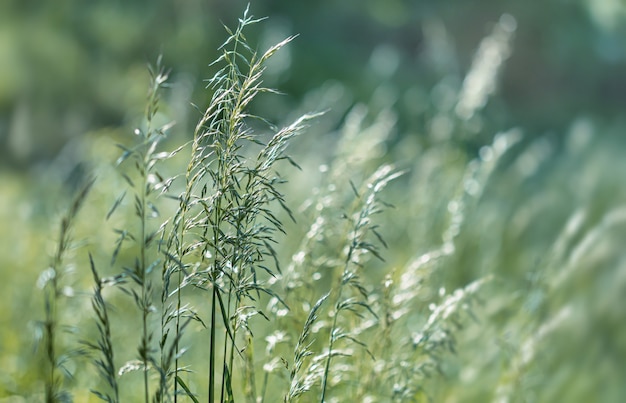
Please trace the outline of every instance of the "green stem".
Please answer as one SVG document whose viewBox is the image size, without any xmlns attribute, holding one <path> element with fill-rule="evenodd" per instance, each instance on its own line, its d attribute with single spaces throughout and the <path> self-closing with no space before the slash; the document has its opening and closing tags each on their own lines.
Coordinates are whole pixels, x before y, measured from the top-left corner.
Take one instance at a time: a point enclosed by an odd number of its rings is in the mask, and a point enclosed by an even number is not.
<svg viewBox="0 0 626 403">
<path fill-rule="evenodd" d="M 228 334 L 228 330 L 226 327 L 224 330 L 224 342 L 223 355 L 224 359 L 223 374 L 226 374 L 226 371 L 229 369 L 226 359 L 228 351 L 228 343 L 229 339 Z M 231 283 L 229 286 L 229 291 L 227 303 L 227 314 L 230 319 L 231 313 L 231 300 L 233 291 Z M 222 377 L 220 400 L 221 402 L 225 402 L 224 398 L 226 386 L 226 379 L 224 375 Z M 230 368 L 232 368 L 232 359 L 234 347 L 231 340 L 230 361 Z M 233 330 L 233 338 L 235 331 L 237 330 Z M 228 326 L 227 322 L 224 326 Z"/>
<path fill-rule="evenodd" d="M 209 394 L 208 399 L 209 403 L 214 403 L 215 383 L 216 379 L 215 368 L 216 329 L 216 325 L 217 307 L 216 309 L 218 288 L 217 287 L 217 279 L 220 271 L 219 260 L 219 237 L 221 217 L 221 207 L 222 193 L 223 185 L 218 188 L 220 194 L 217 198 L 215 212 L 215 224 L 216 228 L 213 229 L 214 261 L 214 265 L 210 273 L 211 277 L 212 293 L 211 316 L 210 342 L 209 357 Z M 223 172 L 222 168 L 223 164 L 221 157 L 218 161 L 218 172 Z"/>
<path fill-rule="evenodd" d="M 355 241 L 353 240 L 349 249 L 342 274 L 339 280 L 338 292 L 335 304 L 335 312 L 332 325 L 330 330 L 328 346 L 328 356 L 326 360 L 324 372 L 322 380 L 322 389 L 320 399 L 320 403 L 324 403 L 327 387 L 327 382 L 329 374 L 333 347 L 335 339 L 334 338 L 334 333 L 337 326 L 337 319 L 340 312 L 339 307 L 344 283 L 343 279 L 348 270 L 352 255 L 355 249 Z"/>
<path fill-rule="evenodd" d="M 334 344 L 334 332 L 336 328 L 337 322 L 337 317 L 339 316 L 338 303 L 341 297 L 341 291 L 343 287 L 340 284 L 339 293 L 337 298 L 337 302 L 335 306 L 335 313 L 330 331 L 328 345 L 328 354 L 325 365 L 323 378 L 322 379 L 322 389 L 320 399 L 320 403 L 324 403 L 326 394 L 327 386 L 327 381 L 329 374 L 333 346 Z"/>
<path fill-rule="evenodd" d="M 214 403 L 214 391 L 215 387 L 214 383 L 215 379 L 215 342 L 216 310 L 216 305 L 217 289 L 215 285 L 215 280 L 213 280 L 212 307 L 211 319 L 210 340 L 209 373 L 209 380 L 208 403 Z"/>
<path fill-rule="evenodd" d="M 148 343 L 148 328 L 147 324 L 148 306 L 146 284 L 146 233 L 146 188 L 147 182 L 146 177 L 147 173 L 144 166 L 141 173 L 144 180 L 143 180 L 141 192 L 141 231 L 140 266 L 140 271 L 142 283 L 141 286 L 142 298 L 142 323 L 143 341 L 142 352 L 144 387 L 144 392 L 145 402 L 149 403 L 148 369 L 148 352 L 149 348 Z"/>
<path fill-rule="evenodd" d="M 54 401 L 55 368 L 56 354 L 54 342 L 55 326 L 54 311 L 56 310 L 55 305 L 56 300 L 54 297 L 50 298 L 48 290 L 46 297 L 48 301 L 48 309 L 46 321 L 46 348 L 49 364 L 48 381 L 45 390 L 46 394 L 45 399 L 46 403 L 53 403 Z M 53 282 L 53 293 L 56 293 L 56 278 L 52 280 Z"/>
</svg>

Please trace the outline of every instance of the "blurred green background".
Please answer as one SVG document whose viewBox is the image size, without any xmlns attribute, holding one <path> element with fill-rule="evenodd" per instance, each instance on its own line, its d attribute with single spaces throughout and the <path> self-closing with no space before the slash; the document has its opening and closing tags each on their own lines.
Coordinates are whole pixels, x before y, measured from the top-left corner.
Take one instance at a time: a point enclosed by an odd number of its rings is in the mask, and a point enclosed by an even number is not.
<svg viewBox="0 0 626 403">
<path fill-rule="evenodd" d="M 620 208 L 626 201 L 626 118 L 626 3 L 621 0 L 547 0 L 539 3 L 508 0 L 453 1 L 383 0 L 251 1 L 252 14 L 269 19 L 248 31 L 248 40 L 263 50 L 290 35 L 300 35 L 270 62 L 264 83 L 285 93 L 254 103 L 254 111 L 277 123 L 288 121 L 296 112 L 331 109 L 312 130 L 314 136 L 335 135 L 349 109 L 356 104 L 366 104 L 369 122 L 393 110 L 395 126 L 379 158 L 413 168 L 404 188 L 392 189 L 390 199 L 400 208 L 388 218 L 387 236 L 398 246 L 387 260 L 399 262 L 440 242 L 446 211 L 466 164 L 499 132 L 520 127 L 524 138 L 498 166 L 479 203 L 472 208 L 449 269 L 436 278 L 451 290 L 492 271 L 504 279 L 483 298 L 488 301 L 481 312 L 489 322 L 471 329 L 459 343 L 459 358 L 447 367 L 447 375 L 455 381 L 430 384 L 439 401 L 496 401 L 495 385 L 514 384 L 520 401 L 625 401 L 625 311 L 620 307 L 626 297 L 626 258 L 621 248 L 626 235 Z M 141 120 L 148 81 L 147 65 L 163 55 L 164 65 L 171 69 L 172 86 L 167 95 L 168 114 L 178 122 L 172 132 L 177 144 L 190 137 L 199 112 L 211 96 L 202 82 L 215 72 L 208 64 L 227 35 L 221 23 L 233 27 L 248 3 L 240 0 L 1 0 L 0 11 L 0 397 L 28 393 L 33 384 L 30 321 L 41 316 L 41 297 L 34 292 L 37 276 L 49 261 L 56 229 L 53 225 L 69 191 L 91 166 L 116 160 L 115 148 L 101 138 L 121 139 Z M 511 52 L 498 72 L 497 88 L 479 113 L 453 123 L 454 105 L 482 40 L 490 34 L 502 16 L 511 33 Z M 332 153 L 332 140 L 310 138 L 297 148 L 305 167 L 314 169 Z M 559 233 L 581 208 L 585 213 L 581 223 L 569 237 L 561 260 L 551 261 Z M 533 366 L 524 361 L 523 346 L 543 339 L 547 345 Z M 318 177 L 305 170 L 293 186 L 298 203 L 307 197 L 307 181 Z M 578 274 L 557 285 L 555 266 L 584 268 Z M 574 319 L 559 328 L 554 318 L 572 308 Z M 307 164 L 307 150 L 317 155 Z"/>
<path fill-rule="evenodd" d="M 393 107 L 400 113 L 403 132 L 420 131 L 430 91 L 444 78 L 456 86 L 468 69 L 480 41 L 504 12 L 514 16 L 518 24 L 513 52 L 501 76 L 499 94 L 487 113 L 489 124 L 503 127 L 521 124 L 529 135 L 562 132 L 579 113 L 599 119 L 616 120 L 626 104 L 624 25 L 626 7 L 621 0 L 549 0 L 538 5 L 513 1 L 330 0 L 313 2 L 272 0 L 251 2 L 253 15 L 270 17 L 270 22 L 258 28 L 253 41 L 263 47 L 289 34 L 301 35 L 274 63 L 267 79 L 288 95 L 265 109 L 279 116 L 307 94 L 332 80 L 341 83 L 351 102 L 363 101 Z M 162 53 L 174 76 L 182 83 L 180 97 L 188 97 L 201 106 L 207 95 L 197 83 L 211 74 L 207 66 L 225 35 L 221 23 L 232 24 L 245 6 L 246 1 L 187 0 L 81 1 L 77 0 L 41 1 L 4 0 L 0 7 L 0 158 L 3 168 L 27 167 L 54 157 L 68 140 L 100 127 L 117 126 L 134 120 L 144 98 L 146 65 Z"/>
</svg>

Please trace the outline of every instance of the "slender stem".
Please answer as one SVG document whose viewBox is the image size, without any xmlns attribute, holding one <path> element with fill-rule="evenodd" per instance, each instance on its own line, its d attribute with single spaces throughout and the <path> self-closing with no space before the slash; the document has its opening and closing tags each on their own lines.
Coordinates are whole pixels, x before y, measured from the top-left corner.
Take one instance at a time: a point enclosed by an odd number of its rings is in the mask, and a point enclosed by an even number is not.
<svg viewBox="0 0 626 403">
<path fill-rule="evenodd" d="M 214 383 L 215 373 L 215 343 L 216 311 L 216 305 L 217 289 L 215 285 L 215 281 L 213 281 L 212 305 L 211 322 L 210 337 L 209 376 L 209 380 L 208 403 L 214 403 L 214 391 L 215 387 Z"/>
<path fill-rule="evenodd" d="M 56 357 L 55 344 L 55 316 L 54 312 L 56 309 L 56 297 L 50 297 L 50 293 L 49 290 L 46 294 L 46 298 L 48 301 L 48 309 L 46 321 L 46 348 L 49 364 L 48 383 L 45 388 L 46 394 L 45 399 L 47 403 L 51 403 L 54 402 L 55 366 Z M 53 294 L 56 294 L 56 274 L 53 280 Z"/>
<path fill-rule="evenodd" d="M 180 319 L 182 303 L 181 292 L 182 277 L 183 267 L 179 267 L 177 275 L 176 304 L 175 327 L 175 333 L 174 338 L 175 342 L 174 383 L 174 403 L 177 403 L 178 391 L 178 381 L 177 381 L 179 365 L 180 333 Z M 181 216 L 180 237 L 178 251 L 178 258 L 182 261 L 183 245 L 184 237 L 185 215 L 187 209 L 186 202 L 182 207 L 183 209 Z M 189 194 L 189 190 L 185 195 Z"/>
<path fill-rule="evenodd" d="M 239 285 L 244 274 L 243 261 L 239 260 L 243 248 L 240 244 L 241 237 L 238 237 L 236 241 L 236 247 L 233 251 L 233 260 L 232 264 L 234 268 L 241 263 L 241 268 L 238 270 L 237 281 Z M 232 374 L 232 370 L 234 361 L 235 341 L 238 328 L 235 318 L 232 328 L 232 339 L 230 342 L 230 352 L 228 360 L 228 364 L 224 363 L 225 369 L 230 368 Z M 241 307 L 240 301 L 240 297 L 237 293 L 236 286 L 232 282 L 229 284 L 228 307 L 228 318 L 231 318 L 231 305 L 232 295 L 235 294 L 235 302 L 234 313 Z M 242 226 L 241 217 L 237 218 L 236 230 L 238 234 L 241 233 Z M 225 329 L 225 335 L 224 356 L 226 360 L 226 348 L 228 339 L 227 329 Z M 224 401 L 224 383 L 223 381 L 222 388 L 222 401 Z M 231 401 L 234 396 L 230 396 Z"/>
<path fill-rule="evenodd" d="M 210 274 L 211 278 L 212 292 L 211 317 L 210 339 L 209 360 L 209 394 L 208 399 L 209 403 L 214 403 L 215 383 L 216 379 L 215 368 L 216 330 L 217 302 L 217 293 L 219 292 L 217 286 L 217 281 L 220 269 L 219 237 L 221 217 L 221 205 L 223 186 L 220 186 L 217 190 L 219 193 L 216 202 L 213 234 L 214 260 L 214 264 Z M 218 172 L 223 172 L 223 162 L 221 156 L 218 160 Z M 222 182 L 225 179 L 221 178 Z"/>
<path fill-rule="evenodd" d="M 322 389 L 320 399 L 320 403 L 324 403 L 327 387 L 327 382 L 329 374 L 332 355 L 332 351 L 335 339 L 334 335 L 337 325 L 337 319 L 340 312 L 339 307 L 344 283 L 343 279 L 348 270 L 355 248 L 355 240 L 353 239 L 346 258 L 345 264 L 340 280 L 335 306 L 335 312 L 332 325 L 330 331 L 328 345 L 328 355 L 326 360 L 324 372 L 322 380 Z"/>
<path fill-rule="evenodd" d="M 68 236 L 71 216 L 71 212 L 67 217 L 62 219 L 59 243 L 57 248 L 52 267 L 53 274 L 49 284 L 45 293 L 46 313 L 45 330 L 46 328 L 46 350 L 49 363 L 48 382 L 45 389 L 45 399 L 46 403 L 54 403 L 56 400 L 55 394 L 57 389 L 55 380 L 57 355 L 55 343 L 56 337 L 58 296 L 60 295 L 59 284 L 60 269 L 66 248 L 69 241 Z"/>
<path fill-rule="evenodd" d="M 186 212 L 187 214 L 189 200 L 193 187 L 192 175 L 193 171 L 193 163 L 198 153 L 198 132 L 196 131 L 191 152 L 191 156 L 186 173 L 186 188 L 180 207 L 181 212 L 180 215 L 177 256 L 181 266 L 183 260 Z M 175 328 L 176 329 L 174 338 L 175 342 L 174 375 L 174 403 L 177 403 L 178 391 L 178 384 L 177 380 L 179 368 L 179 362 L 181 330 L 180 318 L 182 305 L 181 286 L 183 279 L 183 273 L 184 267 L 180 266 L 177 271 L 176 305 Z"/>
<path fill-rule="evenodd" d="M 325 365 L 323 378 L 322 379 L 322 389 L 320 399 L 320 403 L 324 403 L 327 387 L 327 381 L 329 374 L 333 346 L 334 344 L 334 334 L 337 324 L 337 317 L 339 316 L 339 312 L 338 307 L 341 296 L 341 292 L 343 287 L 340 284 L 339 293 L 337 298 L 337 302 L 335 306 L 335 313 L 330 331 L 328 345 L 328 354 Z"/>
<path fill-rule="evenodd" d="M 223 370 L 223 374 L 225 374 L 229 367 L 226 361 L 228 350 L 229 337 L 228 336 L 228 330 L 227 328 L 228 324 L 225 324 L 224 335 L 224 342 L 223 355 L 224 359 Z M 229 292 L 227 306 L 227 314 L 230 319 L 231 313 L 230 309 L 231 307 L 231 299 L 233 291 L 232 288 L 232 283 L 229 286 Z M 223 375 L 221 386 L 220 401 L 224 403 L 225 388 L 226 384 L 226 380 Z M 231 341 L 231 345 L 230 356 L 231 356 L 230 363 L 230 368 L 232 368 L 232 363 L 233 347 Z M 233 338 L 234 334 L 235 330 L 233 330 Z"/>
<path fill-rule="evenodd" d="M 143 372 L 144 384 L 144 392 L 145 402 L 149 403 L 148 368 L 148 327 L 147 322 L 148 308 L 149 300 L 147 302 L 146 277 L 146 196 L 147 173 L 144 166 L 141 173 L 143 178 L 141 192 L 141 231 L 140 262 L 141 289 L 142 311 L 142 330 L 143 334 L 142 349 Z"/>
</svg>

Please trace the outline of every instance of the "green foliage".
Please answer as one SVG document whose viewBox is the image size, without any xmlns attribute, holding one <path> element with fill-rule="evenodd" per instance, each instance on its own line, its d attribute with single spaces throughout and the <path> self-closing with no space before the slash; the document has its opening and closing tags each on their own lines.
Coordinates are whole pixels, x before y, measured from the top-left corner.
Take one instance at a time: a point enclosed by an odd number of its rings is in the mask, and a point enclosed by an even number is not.
<svg viewBox="0 0 626 403">
<path fill-rule="evenodd" d="M 277 92 L 266 86 L 268 64 L 294 37 L 290 36 L 260 53 L 246 37 L 261 21 L 246 11 L 221 47 L 206 87 L 209 102 L 189 136 L 179 138 L 171 117 L 180 105 L 172 105 L 170 75 L 159 60 L 149 71 L 150 82 L 143 119 L 132 137 L 113 132 L 86 137 L 76 147 L 99 177 L 66 184 L 59 201 L 68 204 L 50 266 L 38 277 L 39 292 L 31 300 L 19 276 L 34 276 L 32 267 L 44 267 L 42 246 L 50 234 L 49 205 L 36 195 L 58 195 L 57 181 L 42 173 L 40 186 L 25 203 L 36 213 L 27 224 L 0 232 L 2 243 L 25 253 L 19 269 L 8 274 L 17 283 L 0 288 L 21 311 L 36 309 L 44 318 L 34 326 L 40 347 L 35 356 L 14 340 L 25 333 L 17 317 L 4 311 L 0 360 L 9 374 L 0 378 L 0 396 L 40 401 L 249 402 L 329 402 L 350 400 L 368 402 L 476 401 L 622 401 L 624 396 L 622 358 L 626 352 L 620 299 L 626 286 L 621 240 L 624 235 L 624 190 L 614 173 L 624 171 L 623 144 L 593 134 L 608 129 L 582 118 L 575 122 L 560 145 L 547 138 L 526 139 L 516 127 L 493 135 L 486 131 L 490 98 L 497 96 L 497 77 L 512 49 L 516 20 L 505 14 L 478 47 L 471 69 L 462 82 L 442 81 L 432 92 L 437 111 L 424 117 L 424 138 L 395 137 L 402 126 L 391 104 L 381 108 L 359 104 L 342 107 L 335 86 L 320 88 L 303 108 L 335 102 L 326 113 L 295 114 L 276 123 L 254 113 Z M 0 198 L 3 221 L 19 210 L 20 193 L 8 179 Z M 11 259 L 5 250 L 0 256 L 4 268 Z M 333 119 L 339 130 L 326 134 Z M 112 152 L 111 136 L 121 144 Z"/>
</svg>

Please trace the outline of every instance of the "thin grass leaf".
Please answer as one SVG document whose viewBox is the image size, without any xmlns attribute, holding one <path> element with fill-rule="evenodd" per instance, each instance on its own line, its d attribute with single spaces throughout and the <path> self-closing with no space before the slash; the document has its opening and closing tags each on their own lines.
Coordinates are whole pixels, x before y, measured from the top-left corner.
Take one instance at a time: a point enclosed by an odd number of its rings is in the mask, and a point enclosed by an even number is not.
<svg viewBox="0 0 626 403">
<path fill-rule="evenodd" d="M 184 391 L 186 396 L 190 398 L 194 403 L 199 403 L 199 401 L 196 396 L 192 393 L 190 389 L 182 379 L 180 376 L 176 376 L 175 379 L 176 383 L 183 388 Z"/>
</svg>

